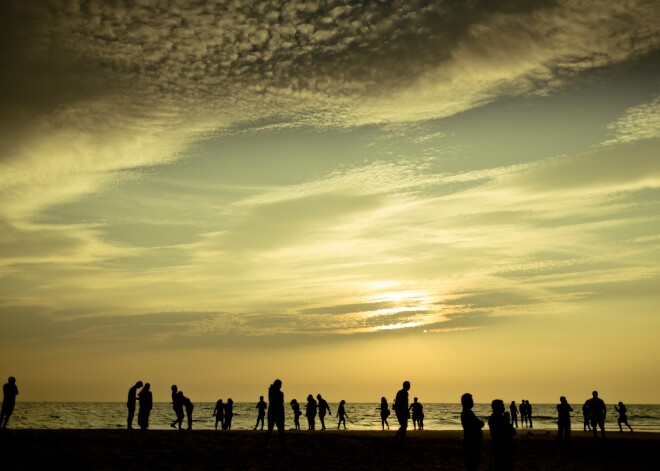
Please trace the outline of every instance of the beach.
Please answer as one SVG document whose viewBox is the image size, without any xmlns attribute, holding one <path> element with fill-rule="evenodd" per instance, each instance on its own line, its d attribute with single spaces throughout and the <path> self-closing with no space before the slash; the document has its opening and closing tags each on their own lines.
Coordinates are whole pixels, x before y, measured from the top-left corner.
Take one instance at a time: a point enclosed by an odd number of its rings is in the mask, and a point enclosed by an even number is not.
<svg viewBox="0 0 660 471">
<path fill-rule="evenodd" d="M 152 469 L 238 469 L 389 470 L 418 469 L 464 470 L 462 431 L 409 431 L 405 445 L 396 446 L 393 439 L 395 430 L 386 431 L 287 431 L 285 435 L 286 450 L 281 451 L 276 432 L 264 450 L 265 431 L 238 431 L 92 430 L 5 430 L 0 435 L 0 462 L 3 469 L 14 470 L 31 469 L 97 469 L 101 470 Z M 575 432 L 570 447 L 556 442 L 554 432 L 540 430 L 533 432 L 521 432 L 515 438 L 515 470 L 658 470 L 660 455 L 660 434 L 610 432 L 605 440 L 595 440 L 590 433 Z M 485 431 L 480 469 L 489 470 L 492 465 L 489 434 Z"/>
</svg>

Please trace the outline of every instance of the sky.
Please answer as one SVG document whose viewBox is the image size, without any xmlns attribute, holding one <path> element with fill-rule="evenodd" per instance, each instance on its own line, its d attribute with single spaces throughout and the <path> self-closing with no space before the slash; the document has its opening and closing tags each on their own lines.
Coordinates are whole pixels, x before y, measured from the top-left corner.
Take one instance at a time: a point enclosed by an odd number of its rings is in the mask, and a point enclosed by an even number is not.
<svg viewBox="0 0 660 471">
<path fill-rule="evenodd" d="M 660 403 L 660 366 L 660 5 L 654 0 L 473 1 L 173 1 L 0 1 L 0 380 L 16 376 L 20 401 L 124 401 L 128 388 L 138 380 L 151 383 L 155 401 L 168 401 L 170 385 L 176 383 L 195 402 L 227 397 L 252 402 L 280 377 L 286 399 L 320 393 L 330 401 L 376 401 L 393 395 L 407 379 L 421 402 L 456 402 L 467 391 L 479 402 L 528 399 L 536 403 L 557 401 L 561 394 L 577 404 L 597 389 L 606 402 Z"/>
</svg>

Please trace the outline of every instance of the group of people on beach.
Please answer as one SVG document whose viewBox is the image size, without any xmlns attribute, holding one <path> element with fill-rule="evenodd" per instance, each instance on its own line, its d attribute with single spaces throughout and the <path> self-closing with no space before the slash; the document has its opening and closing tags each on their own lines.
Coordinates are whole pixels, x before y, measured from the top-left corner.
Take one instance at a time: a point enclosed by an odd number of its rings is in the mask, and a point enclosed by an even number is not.
<svg viewBox="0 0 660 471">
<path fill-rule="evenodd" d="M 509 406 L 511 423 L 514 428 L 518 428 L 518 413 L 520 413 L 521 421 L 521 425 L 528 426 L 533 429 L 532 407 L 528 400 L 522 399 L 519 409 L 516 405 L 515 401 L 512 401 Z"/>
</svg>

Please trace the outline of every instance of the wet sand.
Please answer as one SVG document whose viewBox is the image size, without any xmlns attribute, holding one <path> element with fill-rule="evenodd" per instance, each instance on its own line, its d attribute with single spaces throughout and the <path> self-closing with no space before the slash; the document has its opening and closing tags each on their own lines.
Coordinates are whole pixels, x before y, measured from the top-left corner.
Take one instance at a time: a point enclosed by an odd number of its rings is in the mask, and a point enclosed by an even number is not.
<svg viewBox="0 0 660 471">
<path fill-rule="evenodd" d="M 393 441 L 394 431 L 287 431 L 286 436 L 286 450 L 281 452 L 276 432 L 272 436 L 267 450 L 263 449 L 265 432 L 242 431 L 218 432 L 210 431 L 37 430 L 7 430 L 0 434 L 0 467 L 9 470 L 34 469 L 139 470 L 250 469 L 369 470 L 459 470 L 464 468 L 462 431 L 409 431 L 405 446 L 396 446 Z M 629 433 L 610 432 L 606 440 L 595 440 L 591 434 L 575 431 L 570 447 L 557 443 L 553 432 L 535 431 L 532 435 L 524 431 L 515 437 L 515 470 L 660 470 L 660 434 L 639 432 Z M 487 430 L 484 434 L 481 469 L 488 470 L 492 467 L 489 435 Z"/>
</svg>

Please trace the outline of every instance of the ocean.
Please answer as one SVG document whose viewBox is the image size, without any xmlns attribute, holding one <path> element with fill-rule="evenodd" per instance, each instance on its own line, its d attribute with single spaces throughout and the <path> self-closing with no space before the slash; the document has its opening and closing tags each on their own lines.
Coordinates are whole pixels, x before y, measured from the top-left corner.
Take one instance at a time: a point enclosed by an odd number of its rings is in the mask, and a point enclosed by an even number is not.
<svg viewBox="0 0 660 471">
<path fill-rule="evenodd" d="M 127 412 L 125 403 L 61 402 L 18 402 L 8 425 L 12 429 L 125 429 Z M 424 430 L 454 430 L 461 429 L 460 419 L 461 405 L 454 403 L 424 403 Z M 381 422 L 377 403 L 346 403 L 346 411 L 348 415 L 347 430 L 381 430 Z M 627 404 L 629 424 L 637 431 L 660 432 L 660 405 Z M 533 404 L 533 431 L 556 431 L 556 404 Z M 235 403 L 232 430 L 252 430 L 257 417 L 256 403 Z M 193 415 L 193 429 L 207 430 L 214 429 L 215 419 L 212 415 L 216 403 L 196 403 Z M 169 429 L 174 416 L 170 403 L 155 403 L 150 418 L 150 429 Z M 617 415 L 612 405 L 608 405 L 606 430 L 618 432 Z M 575 411 L 572 415 L 572 429 L 576 431 L 584 429 L 580 405 L 573 405 Z M 473 410 L 485 423 L 490 413 L 490 404 L 476 404 Z M 338 404 L 329 403 L 333 416 L 326 416 L 326 428 L 337 428 L 336 412 Z M 293 414 L 286 404 L 286 428 L 293 428 Z M 396 418 L 392 415 L 388 420 L 392 430 L 398 429 Z M 306 417 L 301 416 L 301 429 L 307 429 Z M 133 426 L 137 429 L 137 411 Z M 317 416 L 316 429 L 321 428 Z M 519 430 L 528 430 L 519 423 Z M 304 414 L 304 402 L 300 407 Z"/>
</svg>

